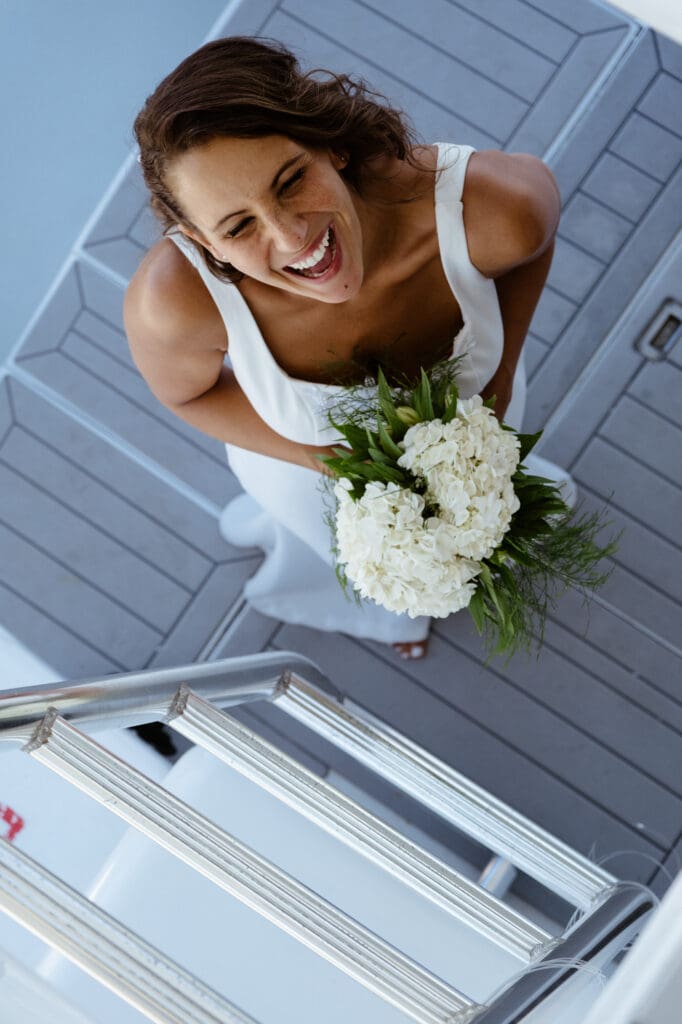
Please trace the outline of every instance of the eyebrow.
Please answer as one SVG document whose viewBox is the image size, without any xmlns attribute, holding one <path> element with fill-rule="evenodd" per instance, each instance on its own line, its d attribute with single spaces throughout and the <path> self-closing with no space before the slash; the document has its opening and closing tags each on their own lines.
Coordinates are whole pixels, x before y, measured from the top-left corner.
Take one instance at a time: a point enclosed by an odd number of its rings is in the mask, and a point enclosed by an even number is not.
<svg viewBox="0 0 682 1024">
<path fill-rule="evenodd" d="M 277 186 L 279 179 L 286 171 L 290 167 L 300 159 L 305 154 L 299 153 L 285 162 L 278 170 L 271 184 L 270 188 L 274 190 Z M 246 212 L 246 210 L 239 210 L 226 215 L 214 226 L 213 231 L 217 231 L 226 221 L 233 217 Z"/>
</svg>

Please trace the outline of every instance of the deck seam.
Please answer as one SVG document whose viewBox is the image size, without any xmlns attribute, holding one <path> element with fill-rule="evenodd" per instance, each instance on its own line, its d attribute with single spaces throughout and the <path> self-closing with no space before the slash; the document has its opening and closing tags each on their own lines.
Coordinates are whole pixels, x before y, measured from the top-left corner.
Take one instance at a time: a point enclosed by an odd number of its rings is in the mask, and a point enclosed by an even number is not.
<svg viewBox="0 0 682 1024">
<path fill-rule="evenodd" d="M 621 397 L 626 397 L 631 401 L 639 406 L 643 409 L 663 422 L 678 430 L 682 430 L 682 426 L 679 421 L 675 421 L 669 416 L 663 413 L 658 409 L 650 405 L 634 393 L 628 391 L 622 393 Z M 665 363 L 665 359 L 660 361 Z M 645 366 L 640 369 L 646 369 Z"/>
<path fill-rule="evenodd" d="M 66 511 L 80 519 L 122 549 L 148 567 L 152 569 L 185 592 L 189 598 L 194 592 L 191 588 L 151 561 L 138 551 L 131 547 L 124 541 L 112 534 L 97 521 L 90 518 L 81 511 L 75 509 L 66 503 L 63 499 L 23 472 L 18 467 L 7 461 L 0 449 L 0 464 L 60 506 Z"/>
<path fill-rule="evenodd" d="M 151 631 L 158 634 L 161 639 L 164 635 L 163 630 L 148 621 L 138 612 L 132 609 L 111 593 L 103 589 L 101 585 L 85 577 L 79 570 L 65 562 L 58 556 L 37 543 L 30 537 L 26 535 L 14 524 L 9 523 L 4 519 L 0 517 L 0 523 L 10 532 L 19 538 L 30 547 L 51 562 L 65 569 L 81 583 L 95 591 L 118 607 L 132 618 L 137 619 L 140 623 Z"/>
<path fill-rule="evenodd" d="M 644 168 L 636 164 L 623 154 L 611 149 L 609 144 L 604 151 L 614 158 L 628 166 L 639 174 L 650 179 L 660 190 L 664 186 L 671 175 L 664 179 L 660 179 Z M 624 213 L 619 212 L 619 216 L 627 220 L 636 225 L 638 221 L 634 221 Z M 625 122 L 621 122 L 621 128 L 624 126 Z"/>
<path fill-rule="evenodd" d="M 655 632 L 649 627 L 635 619 L 628 613 L 617 606 L 612 604 L 597 593 L 590 598 L 596 603 L 635 630 L 638 631 L 665 650 L 672 654 L 677 658 L 682 658 L 682 649 L 674 645 L 665 638 Z"/>
<path fill-rule="evenodd" d="M 111 359 L 123 370 L 131 375 L 136 381 L 139 375 L 135 368 L 110 349 L 106 348 L 97 340 L 87 335 L 80 329 L 73 327 L 61 339 L 59 348 L 63 355 L 68 357 L 68 353 L 64 352 L 63 345 L 67 341 L 69 336 L 75 336 L 87 345 L 91 345 L 103 355 Z"/>
<path fill-rule="evenodd" d="M 88 648 L 123 672 L 130 670 L 130 666 L 118 660 L 78 633 L 71 627 L 57 619 L 52 613 L 37 605 L 33 599 L 23 594 L 4 580 L 0 580 L 0 588 L 2 588 L 29 606 L 42 617 L 49 620 L 56 626 L 75 638 L 80 643 Z"/>
<path fill-rule="evenodd" d="M 142 506 L 135 503 L 129 495 L 115 489 L 103 478 L 98 477 L 81 463 L 77 462 L 61 449 L 56 447 L 25 424 L 17 422 L 13 427 L 18 430 L 23 431 L 35 441 L 43 446 L 49 451 L 61 458 L 90 479 L 94 483 L 107 491 L 138 514 L 148 519 L 150 524 L 161 529 L 177 540 L 181 542 L 192 552 L 207 562 L 212 563 L 211 556 L 178 532 L 166 522 L 158 518 Z M 0 445 L 0 457 L 2 457 L 2 449 Z"/>
<path fill-rule="evenodd" d="M 663 481 L 680 490 L 680 483 L 650 464 L 646 462 L 631 450 L 623 447 L 612 439 L 601 433 L 601 426 L 600 430 L 593 435 L 592 440 L 596 437 L 601 441 L 626 456 L 642 468 L 645 469 Z M 679 547 L 675 541 L 668 540 L 674 546 Z M 653 411 L 651 415 L 656 415 Z"/>
<path fill-rule="evenodd" d="M 530 100 L 494 79 L 474 65 L 470 64 L 459 56 L 455 56 L 418 32 L 411 29 L 406 29 L 404 25 L 383 11 L 379 11 L 366 0 L 353 0 L 351 1 L 379 16 L 388 22 L 431 48 L 436 52 L 445 56 L 454 63 L 464 67 L 478 77 L 511 95 L 526 106 L 531 106 L 537 100 L 537 96 Z"/>
<path fill-rule="evenodd" d="M 362 647 L 401 675 L 410 680 L 415 687 L 429 694 L 434 699 L 467 720 L 487 734 L 498 743 L 508 748 L 538 769 L 586 801 L 622 826 L 637 834 L 641 834 L 630 822 L 582 790 L 572 781 L 563 777 L 524 750 L 497 733 L 490 727 L 480 722 L 472 715 L 458 706 L 452 704 L 392 661 L 373 649 L 365 647 L 362 641 L 355 638 L 348 638 L 354 643 Z M 480 667 L 480 663 L 476 662 L 467 652 L 461 649 L 447 637 L 438 634 L 441 640 Z M 506 685 L 510 682 L 503 676 L 498 676 Z M 651 841 L 657 848 L 660 843 Z"/>
<path fill-rule="evenodd" d="M 476 660 L 466 648 L 448 636 L 438 633 L 439 638 L 448 643 L 463 654 L 471 659 L 478 665 L 493 673 L 500 681 L 526 699 L 532 704 L 542 708 L 569 728 L 574 730 L 586 738 L 637 773 L 648 780 L 679 801 L 682 811 L 682 789 L 676 790 L 648 770 L 633 762 L 625 755 L 614 748 L 606 742 L 583 727 L 577 724 L 563 713 L 522 687 L 490 665 L 484 665 Z M 544 643 L 551 650 L 563 658 L 563 653 L 548 643 Z M 675 732 L 675 737 L 679 739 L 682 734 Z"/>
<path fill-rule="evenodd" d="M 531 0 L 520 0 L 524 5 L 554 21 L 564 28 L 581 36 L 591 34 L 588 32 L 581 32 L 564 22 L 557 16 Z M 631 24 L 637 25 L 641 24 L 633 18 L 622 11 L 615 12 L 611 7 L 605 7 L 596 0 L 590 0 L 594 5 L 610 14 L 615 18 L 620 17 L 624 25 Z M 611 28 L 618 28 L 617 24 Z M 609 27 L 607 31 L 612 30 Z"/>
<path fill-rule="evenodd" d="M 557 66 L 561 64 L 565 58 L 558 60 L 552 57 L 528 43 L 517 38 L 506 30 L 501 28 L 478 13 L 467 8 L 458 3 L 457 0 L 447 0 L 450 6 L 464 13 L 483 24 L 493 29 L 518 45 L 522 46 L 538 56 Z M 575 35 L 574 30 L 569 30 Z"/>
<path fill-rule="evenodd" d="M 552 85 L 557 77 L 573 56 L 579 45 L 580 37 L 576 36 L 571 46 L 561 62 L 557 64 L 546 82 L 544 90 L 546 92 Z M 502 148 L 506 150 L 515 134 L 521 130 L 533 112 L 534 108 L 534 104 L 529 104 L 527 109 L 514 127 L 504 139 Z M 548 161 L 547 151 L 543 154 L 542 159 L 546 162 Z M 550 150 L 557 136 L 555 136 L 549 146 Z"/>
<path fill-rule="evenodd" d="M 606 652 L 591 640 L 587 632 L 580 632 L 571 623 L 560 620 L 550 614 L 548 620 L 559 626 L 576 639 L 587 645 L 603 658 L 613 662 L 614 666 L 631 676 L 634 680 L 639 680 L 673 705 L 682 708 L 682 698 L 678 699 L 665 690 L 647 676 L 633 669 L 631 662 L 621 661 L 610 652 Z M 649 713 L 658 720 L 663 721 L 653 712 Z M 625 700 L 630 700 L 630 696 L 626 696 Z M 620 690 L 616 690 L 623 696 Z"/>
<path fill-rule="evenodd" d="M 659 725 L 665 727 L 677 738 L 682 738 L 682 730 L 670 724 L 669 720 L 661 718 L 644 704 L 629 695 L 624 694 L 616 684 L 610 682 L 566 651 L 552 642 L 545 639 L 543 645 L 570 664 L 583 673 L 591 677 L 598 685 L 602 686 L 625 703 L 633 706 L 646 715 Z M 548 621 L 568 632 L 575 640 L 580 639 L 607 660 L 612 661 L 612 659 L 586 638 L 580 636 L 565 623 L 548 615 Z M 640 678 L 630 669 L 628 674 L 634 679 Z M 648 681 L 642 678 L 641 680 L 646 686 L 651 686 Z M 657 690 L 662 696 L 669 696 L 663 691 Z M 619 666 L 614 660 L 613 664 L 626 670 L 626 666 Z M 674 705 L 676 703 L 673 698 L 669 698 Z"/>
<path fill-rule="evenodd" d="M 637 227 L 637 221 L 634 221 L 629 217 L 621 212 L 615 210 L 602 199 L 586 191 L 582 187 L 578 187 L 572 194 L 570 200 L 567 201 L 566 205 L 573 201 L 576 196 L 581 196 L 598 206 L 610 214 L 614 215 L 623 220 L 633 228 Z M 658 184 L 662 186 L 665 182 L 660 182 L 656 179 Z M 628 234 L 628 239 L 631 232 L 631 230 Z M 617 153 L 612 155 L 618 156 Z"/>
<path fill-rule="evenodd" d="M 322 30 L 282 7 L 281 14 L 291 20 L 304 27 L 349 53 L 398 83 L 416 95 L 426 100 L 433 105 L 468 125 L 476 131 L 481 131 L 481 128 L 461 113 L 449 107 L 429 94 L 415 88 L 413 84 L 399 77 L 393 72 L 363 54 L 352 49 L 345 44 L 340 42 Z M 502 142 L 492 131 L 485 129 L 486 134 L 496 142 Z"/>
<path fill-rule="evenodd" d="M 167 424 L 153 409 L 144 405 L 134 398 L 126 394 L 108 380 L 89 368 L 67 352 L 61 351 L 61 356 L 64 360 L 74 365 L 100 383 L 106 386 L 109 390 L 139 411 L 150 417 L 158 425 L 166 429 L 179 440 L 185 442 L 192 448 L 211 460 L 219 470 L 223 470 L 226 466 L 211 453 L 202 447 L 200 443 L 185 435 L 172 425 Z"/>
<path fill-rule="evenodd" d="M 8 376 L 75 422 L 105 442 L 198 507 L 214 518 L 218 519 L 223 508 L 214 503 L 138 449 L 124 440 L 95 418 L 85 413 L 76 405 L 32 375 L 18 367 L 13 367 Z"/>
</svg>

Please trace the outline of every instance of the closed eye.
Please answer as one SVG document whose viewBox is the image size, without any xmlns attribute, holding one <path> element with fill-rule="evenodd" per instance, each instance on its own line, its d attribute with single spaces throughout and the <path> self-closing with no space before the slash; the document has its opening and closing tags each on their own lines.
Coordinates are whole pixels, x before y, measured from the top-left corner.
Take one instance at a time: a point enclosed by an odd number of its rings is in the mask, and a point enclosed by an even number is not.
<svg viewBox="0 0 682 1024">
<path fill-rule="evenodd" d="M 304 178 L 306 167 L 301 167 L 288 179 L 282 184 L 279 190 L 279 195 L 283 195 L 301 181 Z M 253 219 L 252 217 L 247 217 L 238 223 L 235 228 L 226 233 L 224 237 L 231 239 L 236 238 Z"/>
<path fill-rule="evenodd" d="M 234 238 L 250 223 L 253 218 L 249 217 L 239 222 L 235 228 L 227 232 L 224 237 L 230 239 Z"/>
<path fill-rule="evenodd" d="M 285 182 L 283 184 L 280 189 L 280 194 L 284 193 L 303 178 L 305 173 L 305 167 L 301 167 Z"/>
</svg>

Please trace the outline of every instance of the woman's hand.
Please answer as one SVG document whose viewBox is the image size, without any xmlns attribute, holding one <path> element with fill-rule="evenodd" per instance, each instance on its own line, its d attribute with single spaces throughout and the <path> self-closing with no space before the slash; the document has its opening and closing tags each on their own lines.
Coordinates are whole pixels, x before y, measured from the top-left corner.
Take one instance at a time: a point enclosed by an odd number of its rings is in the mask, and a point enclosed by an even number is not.
<svg viewBox="0 0 682 1024">
<path fill-rule="evenodd" d="M 496 400 L 493 410 L 498 420 L 502 422 L 511 400 L 514 374 L 506 365 L 500 364 L 496 372 L 482 391 L 481 396 L 485 401 L 494 396 Z"/>
</svg>

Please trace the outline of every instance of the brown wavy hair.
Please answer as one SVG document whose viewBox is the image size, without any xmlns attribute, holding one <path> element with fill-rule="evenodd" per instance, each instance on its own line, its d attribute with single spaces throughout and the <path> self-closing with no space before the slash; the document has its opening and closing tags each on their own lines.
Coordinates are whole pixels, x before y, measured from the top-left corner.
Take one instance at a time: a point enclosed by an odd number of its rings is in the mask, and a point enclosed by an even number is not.
<svg viewBox="0 0 682 1024">
<path fill-rule="evenodd" d="M 180 63 L 155 89 L 136 118 L 134 128 L 145 182 L 151 194 L 151 207 L 164 226 L 164 233 L 179 225 L 197 231 L 182 209 L 165 181 L 169 165 L 180 154 L 220 136 L 251 138 L 280 134 L 310 147 L 327 148 L 348 158 L 341 173 L 347 184 L 361 194 L 371 161 L 382 156 L 393 156 L 417 166 L 411 151 L 417 139 L 405 115 L 360 79 L 319 69 L 303 73 L 295 56 L 278 41 L 243 37 L 230 37 L 207 43 Z M 231 265 L 217 260 L 206 247 L 192 240 L 213 275 L 233 283 L 244 276 Z"/>
</svg>

